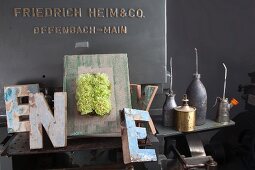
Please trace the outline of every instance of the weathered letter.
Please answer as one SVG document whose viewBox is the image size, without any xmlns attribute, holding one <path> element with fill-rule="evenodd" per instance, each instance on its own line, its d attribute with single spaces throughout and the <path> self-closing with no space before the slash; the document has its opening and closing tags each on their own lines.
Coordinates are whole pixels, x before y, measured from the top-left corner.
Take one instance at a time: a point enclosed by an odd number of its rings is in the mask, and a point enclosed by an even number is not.
<svg viewBox="0 0 255 170">
<path fill-rule="evenodd" d="M 65 147 L 67 143 L 66 127 L 67 115 L 67 97 L 65 92 L 54 93 L 54 117 L 42 93 L 31 94 L 29 95 L 30 115 L 30 122 L 31 126 L 30 137 L 30 149 L 39 149 L 43 148 L 43 141 L 42 126 L 44 127 L 54 147 Z"/>
<path fill-rule="evenodd" d="M 157 159 L 156 154 L 154 149 L 139 149 L 138 142 L 139 139 L 144 139 L 147 137 L 146 128 L 138 127 L 136 126 L 136 122 L 134 121 L 142 121 L 149 122 L 151 119 L 149 113 L 146 111 L 131 109 L 129 109 L 125 108 L 124 110 L 125 124 L 126 126 L 123 131 L 122 136 L 122 143 L 123 153 L 124 163 L 127 164 L 133 162 L 135 162 L 156 161 Z"/>
</svg>

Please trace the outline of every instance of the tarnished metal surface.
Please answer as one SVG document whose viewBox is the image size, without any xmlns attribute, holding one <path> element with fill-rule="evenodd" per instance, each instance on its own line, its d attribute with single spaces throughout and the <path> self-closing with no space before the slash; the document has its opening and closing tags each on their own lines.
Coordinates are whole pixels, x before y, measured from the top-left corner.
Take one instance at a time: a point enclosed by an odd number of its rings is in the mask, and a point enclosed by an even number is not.
<svg viewBox="0 0 255 170">
<path fill-rule="evenodd" d="M 207 108 L 207 95 L 206 90 L 204 86 L 200 80 L 200 75 L 195 75 L 193 79 L 186 92 L 190 101 L 190 106 L 192 106 L 196 108 L 196 126 L 201 125 L 205 123 Z"/>
<path fill-rule="evenodd" d="M 218 105 L 217 116 L 216 121 L 220 123 L 228 123 L 230 121 L 230 117 L 229 113 L 231 106 L 228 102 L 228 99 L 224 98 L 226 99 L 219 99 L 218 101 Z"/>
<path fill-rule="evenodd" d="M 183 169 L 186 170 L 199 168 L 203 168 L 210 167 L 210 164 L 208 167 L 207 163 L 211 160 L 213 160 L 214 159 L 210 156 L 201 156 L 189 157 L 185 157 L 179 153 L 179 151 L 173 146 L 171 146 L 171 149 L 176 156 L 179 161 L 180 164 Z"/>
<path fill-rule="evenodd" d="M 233 106 L 238 104 L 238 100 L 237 102 L 234 98 L 234 102 L 233 104 L 231 100 L 231 103 L 229 103 L 228 98 L 225 97 L 226 86 L 227 72 L 227 68 L 225 64 L 223 63 L 224 68 L 225 70 L 224 83 L 223 94 L 222 98 L 219 97 L 217 98 L 218 106 L 216 121 L 220 123 L 227 124 L 225 123 L 229 123 L 230 119 L 229 110 L 230 112 L 230 110 Z"/>
<path fill-rule="evenodd" d="M 201 81 L 200 78 L 201 75 L 198 72 L 198 55 L 197 50 L 195 47 L 196 57 L 196 71 L 194 75 L 193 74 L 193 79 L 191 83 L 189 85 L 186 91 L 187 94 L 190 101 L 190 106 L 192 106 L 196 108 L 196 126 L 201 125 L 205 123 L 206 116 L 207 110 L 207 93 L 205 87 Z"/>
<path fill-rule="evenodd" d="M 193 131 L 195 127 L 196 113 L 196 108 L 192 107 L 189 106 L 188 103 L 187 95 L 184 95 L 183 100 L 182 98 L 183 104 L 183 105 L 174 108 L 176 116 L 176 128 L 178 131 L 185 132 Z"/>
<path fill-rule="evenodd" d="M 191 132 L 187 132 L 190 133 L 199 132 L 211 130 L 235 125 L 235 121 L 234 123 L 231 119 L 230 122 L 226 124 L 222 124 L 208 119 L 206 119 L 206 123 L 205 124 L 200 126 L 196 126 L 194 130 Z M 157 130 L 158 131 L 157 136 L 167 137 L 168 136 L 173 136 L 182 134 L 184 133 L 180 132 L 173 128 L 163 126 L 162 123 L 162 122 L 158 117 L 157 121 L 154 121 L 155 126 Z"/>
<path fill-rule="evenodd" d="M 202 141 L 200 139 L 198 134 L 196 133 L 192 133 L 194 134 L 186 134 L 185 136 L 187 140 L 188 146 L 192 157 L 197 156 L 206 156 L 206 155 Z"/>
<path fill-rule="evenodd" d="M 174 126 L 175 122 L 174 121 L 174 108 L 178 106 L 177 105 L 175 101 L 175 94 L 167 93 L 166 96 L 165 102 L 163 106 L 163 111 L 162 115 L 163 121 L 163 125 L 166 126 L 170 127 Z"/>
<path fill-rule="evenodd" d="M 209 160 L 206 164 L 206 170 L 217 170 L 218 169 L 217 166 L 218 165 L 217 162 L 216 163 L 213 159 L 209 159 Z"/>
</svg>

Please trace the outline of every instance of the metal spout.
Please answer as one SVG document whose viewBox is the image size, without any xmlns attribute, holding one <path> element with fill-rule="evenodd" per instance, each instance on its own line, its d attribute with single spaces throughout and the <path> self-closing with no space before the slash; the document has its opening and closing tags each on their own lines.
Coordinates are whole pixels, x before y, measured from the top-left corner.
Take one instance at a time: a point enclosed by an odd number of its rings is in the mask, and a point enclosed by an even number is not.
<svg viewBox="0 0 255 170">
<path fill-rule="evenodd" d="M 173 87 L 172 89 L 173 83 L 173 71 L 172 60 L 172 56 L 170 59 L 170 85 L 169 94 L 173 95 Z"/>
<path fill-rule="evenodd" d="M 223 62 L 223 64 L 225 71 L 224 84 L 223 95 L 223 99 L 222 97 L 223 101 L 225 98 L 226 86 L 227 72 L 227 68 L 225 64 Z"/>
<path fill-rule="evenodd" d="M 194 74 L 193 75 L 194 78 L 196 78 L 200 79 L 200 74 L 198 72 L 198 52 L 197 48 L 194 48 L 195 52 L 196 60 L 196 69 Z"/>
<path fill-rule="evenodd" d="M 198 72 L 198 53 L 197 48 L 193 49 L 195 50 L 196 58 L 196 71 L 195 73 L 197 76 Z"/>
</svg>

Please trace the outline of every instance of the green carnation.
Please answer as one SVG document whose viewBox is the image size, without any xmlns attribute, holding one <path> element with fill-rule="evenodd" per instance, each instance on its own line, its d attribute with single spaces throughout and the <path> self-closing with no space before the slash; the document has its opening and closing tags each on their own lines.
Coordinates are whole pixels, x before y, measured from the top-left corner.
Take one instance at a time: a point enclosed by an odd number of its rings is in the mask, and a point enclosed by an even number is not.
<svg viewBox="0 0 255 170">
<path fill-rule="evenodd" d="M 111 102 L 110 98 L 111 92 L 111 85 L 107 75 L 103 73 L 90 74 L 88 73 L 89 74 L 84 74 L 80 75 L 76 82 L 77 86 L 76 91 L 77 106 L 77 110 L 83 114 L 88 114 L 94 111 L 97 115 L 101 115 L 102 116 L 110 112 L 111 108 Z"/>
</svg>

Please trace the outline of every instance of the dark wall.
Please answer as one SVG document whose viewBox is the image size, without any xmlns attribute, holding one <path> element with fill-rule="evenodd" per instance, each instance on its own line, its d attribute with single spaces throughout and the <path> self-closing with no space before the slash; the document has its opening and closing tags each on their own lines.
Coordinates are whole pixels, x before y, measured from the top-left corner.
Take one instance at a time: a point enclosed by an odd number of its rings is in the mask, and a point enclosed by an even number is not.
<svg viewBox="0 0 255 170">
<path fill-rule="evenodd" d="M 214 105 L 216 96 L 222 96 L 223 91 L 224 71 L 222 64 L 223 61 L 228 67 L 228 72 L 226 96 L 230 98 L 235 97 L 242 103 L 237 107 L 232 109 L 232 117 L 244 109 L 243 101 L 240 97 L 241 94 L 237 92 L 239 84 L 249 83 L 249 79 L 246 73 L 255 71 L 255 0 L 168 0 L 167 10 L 168 14 L 168 57 L 172 56 L 174 64 L 174 89 L 177 96 L 177 101 L 180 101 L 181 96 L 185 91 L 192 78 L 192 74 L 195 72 L 195 57 L 194 50 L 195 46 L 199 52 L 199 71 L 202 77 L 202 81 L 207 89 L 208 95 L 208 107 L 209 109 Z M 209 111 L 209 117 L 214 118 L 216 110 Z"/>
<path fill-rule="evenodd" d="M 210 110 L 217 96 L 222 96 L 224 72 L 222 61 L 228 66 L 227 97 L 235 97 L 242 103 L 231 111 L 233 116 L 243 109 L 243 102 L 237 90 L 239 84 L 248 83 L 249 79 L 246 73 L 254 71 L 255 59 L 255 48 L 253 47 L 255 43 L 255 1 L 249 0 L 167 0 L 168 44 L 168 57 L 172 56 L 174 64 L 174 90 L 177 95 L 176 99 L 179 104 L 181 97 L 185 92 L 186 88 L 192 79 L 192 75 L 195 70 L 195 62 L 194 47 L 198 48 L 199 54 L 199 71 L 202 75 L 202 81 L 207 89 L 208 95 L 209 118 L 215 117 L 215 111 Z M 20 48 L 21 41 L 8 41 L 14 37 L 25 40 L 27 35 L 17 32 L 18 28 L 22 28 L 26 24 L 31 25 L 30 20 L 20 19 L 11 22 L 13 23 L 17 22 L 21 24 L 16 27 L 7 27 L 9 14 L 10 7 L 15 7 L 16 1 L 1 0 L 1 8 L 5 5 L 9 7 L 1 9 L 1 17 L 5 18 L 1 22 L 0 47 L 1 51 L 0 62 L 1 68 L 0 87 L 6 84 L 15 83 L 16 77 L 12 78 L 7 81 L 8 77 L 14 75 L 21 79 L 26 76 L 26 81 L 30 81 L 27 75 L 32 74 L 31 79 L 37 79 L 43 82 L 42 75 L 46 74 L 46 78 L 45 82 L 50 82 L 54 85 L 61 85 L 62 77 L 62 56 L 66 53 L 70 54 L 75 53 L 84 53 L 84 50 L 78 50 L 74 49 L 75 42 L 88 40 L 86 38 L 77 36 L 65 36 L 61 38 L 54 36 L 54 40 L 60 43 L 47 43 L 49 36 L 44 36 L 34 37 L 37 42 L 31 47 L 24 41 L 22 41 L 24 48 Z M 48 51 L 44 50 L 42 54 L 38 52 L 41 56 L 49 57 L 48 54 L 53 55 L 58 54 L 55 58 L 50 56 L 52 61 L 58 63 L 54 66 L 42 57 L 38 59 L 34 58 L 37 52 L 42 47 L 47 48 Z M 21 55 L 25 60 L 28 56 L 33 59 L 27 62 L 30 63 L 26 66 L 18 64 L 9 65 L 6 63 L 13 63 Z M 163 104 L 164 96 L 159 96 L 154 107 L 160 108 Z M 158 25 L 155 19 L 150 22 L 151 27 L 154 23 L 159 29 L 163 25 Z M 7 29 L 9 31 L 13 29 L 17 31 L 5 36 Z M 148 70 L 152 72 L 155 68 L 148 68 L 140 67 L 144 70 Z M 42 65 L 46 66 L 42 71 L 37 68 Z M 59 77 L 58 81 L 52 75 L 56 73 Z M 160 63 L 159 59 L 155 56 L 155 63 Z M 65 48 L 61 47 L 61 43 L 65 43 Z M 159 77 L 154 75 L 150 77 L 151 79 Z M 30 50 L 34 51 L 33 56 L 31 56 Z M 100 48 L 100 53 L 105 52 Z M 56 1 L 52 2 L 56 7 Z M 31 34 L 30 30 L 25 34 Z M 116 53 L 120 51 L 116 47 Z M 89 48 L 86 52 L 92 52 Z M 71 48 L 66 50 L 69 45 Z M 18 6 L 22 3 L 19 1 Z M 147 49 L 152 48 L 150 45 Z M 146 51 L 145 47 L 142 51 Z M 42 5 L 41 0 L 39 5 Z M 102 47 L 105 44 L 101 43 Z M 134 63 L 137 63 L 134 58 Z M 20 69 L 15 69 L 20 66 Z M 98 3 L 93 3 L 99 5 Z M 33 65 L 30 64 L 37 63 Z"/>
<path fill-rule="evenodd" d="M 121 0 L 84 0 L 22 0 L 18 1 L 12 0 L 0 0 L 0 83 L 0 112 L 4 112 L 3 93 L 3 86 L 8 85 L 35 83 L 47 84 L 46 86 L 62 87 L 63 77 L 63 55 L 90 54 L 101 54 L 124 53 L 128 54 L 129 63 L 130 81 L 133 83 L 165 83 L 166 77 L 166 0 Z M 54 26 L 58 27 L 73 26 L 94 26 L 101 29 L 105 26 L 127 26 L 127 34 L 105 34 L 99 31 L 94 34 L 39 34 L 33 35 L 33 27 L 43 27 L 45 26 L 50 27 Z M 21 17 L 21 14 L 16 17 L 13 15 L 14 8 L 82 8 L 82 17 L 71 18 L 69 17 L 40 17 Z M 125 8 L 126 12 L 129 9 L 142 9 L 144 14 L 140 17 L 111 17 L 90 18 L 88 14 L 89 8 Z M 76 42 L 89 42 L 89 48 L 75 48 Z"/>
</svg>

